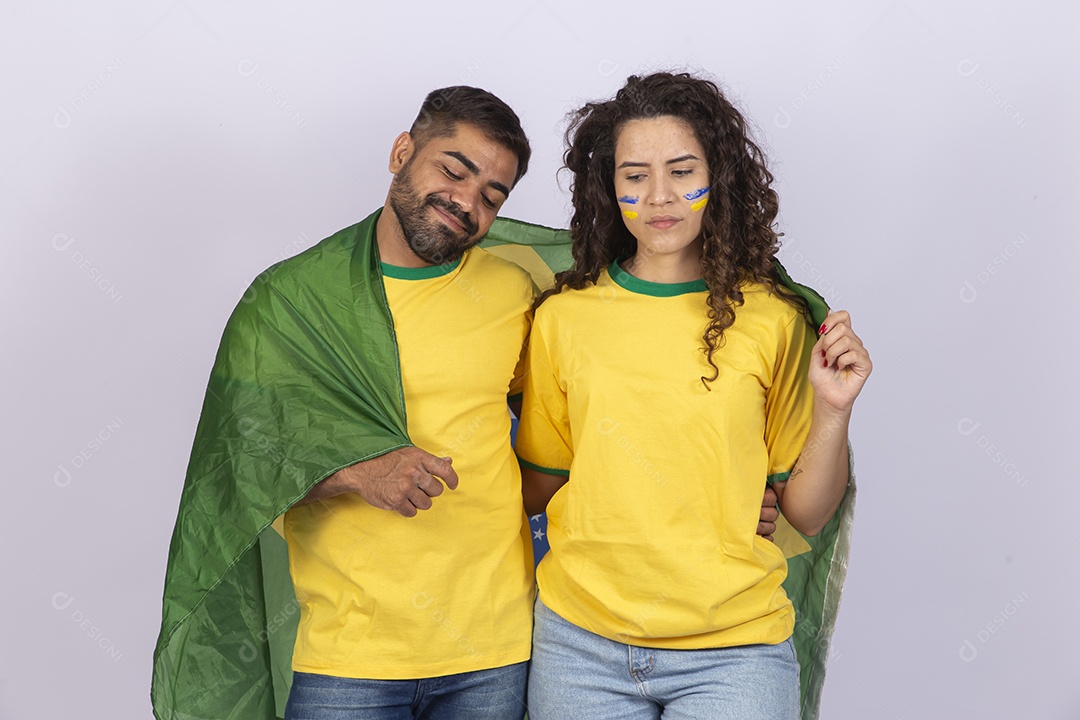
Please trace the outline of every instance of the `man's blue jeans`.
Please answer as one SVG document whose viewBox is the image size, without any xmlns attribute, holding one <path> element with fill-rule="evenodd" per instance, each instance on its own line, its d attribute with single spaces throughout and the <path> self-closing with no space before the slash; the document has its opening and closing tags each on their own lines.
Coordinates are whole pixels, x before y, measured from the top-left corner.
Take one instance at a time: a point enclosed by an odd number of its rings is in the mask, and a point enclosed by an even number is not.
<svg viewBox="0 0 1080 720">
<path fill-rule="evenodd" d="M 378 680 L 343 678 L 324 675 L 295 672 L 285 714 L 286 720 L 521 720 L 525 712 L 525 686 L 527 674 L 527 662 L 498 668 L 417 680 Z"/>
</svg>

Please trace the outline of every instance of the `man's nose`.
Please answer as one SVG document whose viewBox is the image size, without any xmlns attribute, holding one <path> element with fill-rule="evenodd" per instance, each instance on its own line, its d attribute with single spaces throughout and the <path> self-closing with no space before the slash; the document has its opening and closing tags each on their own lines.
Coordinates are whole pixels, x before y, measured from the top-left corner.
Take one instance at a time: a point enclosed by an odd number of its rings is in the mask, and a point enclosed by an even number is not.
<svg viewBox="0 0 1080 720">
<path fill-rule="evenodd" d="M 450 197 L 451 201 L 460 207 L 463 212 L 472 213 L 478 202 L 479 188 L 463 187 L 461 188 L 456 188 Z"/>
</svg>

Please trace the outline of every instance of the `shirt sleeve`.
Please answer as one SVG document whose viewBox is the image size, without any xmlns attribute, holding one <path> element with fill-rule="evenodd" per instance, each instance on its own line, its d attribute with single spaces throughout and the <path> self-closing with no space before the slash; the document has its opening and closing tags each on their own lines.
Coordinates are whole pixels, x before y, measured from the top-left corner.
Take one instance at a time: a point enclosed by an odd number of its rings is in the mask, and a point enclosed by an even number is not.
<svg viewBox="0 0 1080 720">
<path fill-rule="evenodd" d="M 523 464 L 536 470 L 551 474 L 568 475 L 573 455 L 573 446 L 565 384 L 560 378 L 560 368 L 557 350 L 549 342 L 551 326 L 538 321 L 534 324 L 526 353 L 526 368 L 523 391 L 523 407 L 515 449 Z M 539 315 L 543 315 L 545 309 L 541 308 Z"/>
<path fill-rule="evenodd" d="M 530 308 L 526 316 L 526 332 L 525 336 L 526 340 L 523 344 L 517 365 L 509 387 L 508 400 L 511 402 L 522 399 L 523 393 L 524 379 L 527 369 L 527 356 L 528 340 L 531 330 L 533 316 L 533 312 Z"/>
<path fill-rule="evenodd" d="M 783 328 L 778 339 L 777 361 L 772 383 L 766 394 L 766 414 L 765 437 L 768 455 L 768 483 L 786 481 L 805 444 L 812 418 L 813 404 L 813 391 L 808 376 L 813 347 L 816 341 L 813 331 L 800 313 Z"/>
</svg>

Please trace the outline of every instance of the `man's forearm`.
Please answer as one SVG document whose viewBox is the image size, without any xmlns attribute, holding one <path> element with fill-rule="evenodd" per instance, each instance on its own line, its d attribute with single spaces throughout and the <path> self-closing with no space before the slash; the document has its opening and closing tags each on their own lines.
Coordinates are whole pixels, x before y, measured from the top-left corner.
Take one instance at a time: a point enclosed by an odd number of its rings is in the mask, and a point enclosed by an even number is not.
<svg viewBox="0 0 1080 720">
<path fill-rule="evenodd" d="M 326 478 L 315 485 L 308 493 L 308 494 L 295 503 L 293 507 L 297 507 L 309 504 L 339 495 L 349 491 L 342 479 L 341 470 Z"/>
<path fill-rule="evenodd" d="M 452 490 L 456 488 L 459 480 L 450 458 L 434 456 L 414 446 L 396 448 L 379 456 L 344 467 L 314 486 L 310 492 L 294 506 L 301 506 L 347 493 L 354 493 L 372 506 L 386 510 L 392 510 L 406 517 L 414 517 L 418 510 L 426 510 L 432 506 L 432 498 L 441 495 L 445 486 Z"/>
</svg>

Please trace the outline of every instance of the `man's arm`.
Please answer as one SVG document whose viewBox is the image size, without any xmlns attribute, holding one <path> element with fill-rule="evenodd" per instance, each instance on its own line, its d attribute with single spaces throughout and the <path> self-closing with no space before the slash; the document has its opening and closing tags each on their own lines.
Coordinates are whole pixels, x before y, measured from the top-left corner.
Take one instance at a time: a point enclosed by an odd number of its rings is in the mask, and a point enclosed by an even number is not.
<svg viewBox="0 0 1080 720">
<path fill-rule="evenodd" d="M 779 516 L 778 501 L 778 496 L 774 489 L 770 485 L 766 485 L 763 497 L 762 506 L 757 530 L 757 534 L 762 536 L 769 541 L 774 541 L 773 534 L 776 529 L 776 522 Z"/>
<path fill-rule="evenodd" d="M 549 501 L 560 488 L 570 479 L 566 476 L 543 473 L 523 465 L 521 469 L 522 479 L 522 492 L 526 514 L 530 516 L 544 512 Z M 757 534 L 770 541 L 774 540 L 773 535 L 779 515 L 777 492 L 770 486 L 765 486 L 757 530 Z"/>
<path fill-rule="evenodd" d="M 548 503 L 555 493 L 569 480 L 568 476 L 544 473 L 522 465 L 521 469 L 522 477 L 522 492 L 526 514 L 530 516 L 536 515 L 545 511 Z"/>
<path fill-rule="evenodd" d="M 372 506 L 397 512 L 406 517 L 414 517 L 419 510 L 430 509 L 433 498 L 443 493 L 443 482 L 451 491 L 458 486 L 458 477 L 452 466 L 451 457 L 439 458 L 414 446 L 398 449 L 377 457 L 345 467 L 314 486 L 306 496 L 296 503 L 297 507 L 346 493 L 356 493 Z"/>
</svg>

